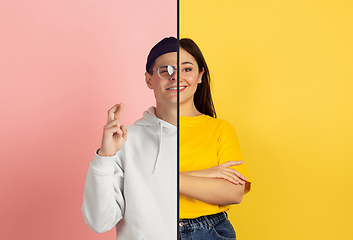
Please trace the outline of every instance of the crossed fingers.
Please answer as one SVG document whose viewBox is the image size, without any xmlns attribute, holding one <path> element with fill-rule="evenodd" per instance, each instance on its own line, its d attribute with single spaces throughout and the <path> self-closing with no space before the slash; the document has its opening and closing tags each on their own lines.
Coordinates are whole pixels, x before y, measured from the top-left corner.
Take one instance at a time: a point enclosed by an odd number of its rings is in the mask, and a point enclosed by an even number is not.
<svg viewBox="0 0 353 240">
<path fill-rule="evenodd" d="M 119 104 L 117 104 L 112 107 L 108 112 L 108 118 L 107 123 L 108 123 L 113 120 L 116 119 L 120 119 L 122 112 L 125 106 L 121 103 Z M 120 123 L 119 121 L 119 125 L 120 127 Z"/>
</svg>

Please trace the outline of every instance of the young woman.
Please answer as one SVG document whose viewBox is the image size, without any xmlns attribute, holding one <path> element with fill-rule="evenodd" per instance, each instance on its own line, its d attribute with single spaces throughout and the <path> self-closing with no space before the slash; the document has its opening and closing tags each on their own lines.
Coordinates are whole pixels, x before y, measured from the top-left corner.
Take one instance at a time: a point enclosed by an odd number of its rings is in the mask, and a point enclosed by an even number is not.
<svg viewBox="0 0 353 240">
<path fill-rule="evenodd" d="M 180 52 L 180 158 L 179 162 L 180 170 L 179 188 L 180 192 L 179 201 L 179 227 L 181 239 L 205 240 L 212 239 L 236 239 L 235 231 L 227 218 L 226 212 L 230 209 L 230 205 L 240 203 L 244 194 L 250 190 L 250 184 L 244 167 L 236 134 L 233 127 L 226 121 L 217 119 L 210 91 L 210 77 L 207 65 L 199 48 L 191 39 L 183 39 L 179 40 Z"/>
<path fill-rule="evenodd" d="M 145 78 L 147 86 L 153 91 L 156 99 L 156 105 L 143 113 L 143 117 L 132 125 L 125 128 L 120 122 L 120 117 L 123 113 L 124 105 L 119 103 L 109 110 L 107 123 L 104 127 L 102 142 L 92 161 L 87 174 L 83 199 L 82 212 L 88 226 L 96 232 L 105 232 L 116 226 L 116 240 L 136 240 L 148 239 L 175 240 L 177 235 L 177 127 L 177 80 L 176 76 L 177 56 L 177 38 L 170 37 L 164 39 L 155 45 L 151 50 L 147 60 Z"/>
</svg>

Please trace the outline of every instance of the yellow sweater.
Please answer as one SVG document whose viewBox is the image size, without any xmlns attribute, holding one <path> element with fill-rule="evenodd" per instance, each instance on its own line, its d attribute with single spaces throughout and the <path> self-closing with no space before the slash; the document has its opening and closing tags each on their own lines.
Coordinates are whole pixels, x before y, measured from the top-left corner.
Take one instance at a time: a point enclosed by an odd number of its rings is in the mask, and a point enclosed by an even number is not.
<svg viewBox="0 0 353 240">
<path fill-rule="evenodd" d="M 180 116 L 180 158 L 179 162 L 180 172 L 206 169 L 230 161 L 238 161 L 242 160 L 239 144 L 234 128 L 225 120 L 218 119 L 205 115 L 201 115 L 196 117 L 188 117 Z M 230 205 L 211 205 L 180 194 L 179 199 L 179 210 L 180 218 L 196 218 L 204 215 L 208 215 L 230 210 Z M 250 182 L 243 162 L 243 164 L 231 167 L 236 170 L 248 178 L 247 182 Z"/>
</svg>

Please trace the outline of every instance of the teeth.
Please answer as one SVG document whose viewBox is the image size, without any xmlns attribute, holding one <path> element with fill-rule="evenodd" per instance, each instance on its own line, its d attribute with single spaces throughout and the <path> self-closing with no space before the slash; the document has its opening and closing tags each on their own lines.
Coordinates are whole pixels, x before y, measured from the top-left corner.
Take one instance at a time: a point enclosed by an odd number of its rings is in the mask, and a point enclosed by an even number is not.
<svg viewBox="0 0 353 240">
<path fill-rule="evenodd" d="M 170 90 L 177 90 L 177 87 L 172 87 L 170 88 L 168 89 Z M 184 86 L 182 87 L 179 88 L 182 89 L 187 88 Z"/>
</svg>

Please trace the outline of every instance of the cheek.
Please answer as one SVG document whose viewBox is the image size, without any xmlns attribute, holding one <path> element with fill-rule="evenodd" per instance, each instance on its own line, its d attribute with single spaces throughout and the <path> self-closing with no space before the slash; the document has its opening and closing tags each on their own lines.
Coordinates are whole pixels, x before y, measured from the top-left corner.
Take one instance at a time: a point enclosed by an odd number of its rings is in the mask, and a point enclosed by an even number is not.
<svg viewBox="0 0 353 240">
<path fill-rule="evenodd" d="M 186 78 L 185 79 L 189 84 L 190 86 L 194 86 L 198 84 L 198 75 L 196 74 L 192 74 L 194 75 L 189 76 Z"/>
<path fill-rule="evenodd" d="M 161 79 L 153 78 L 151 82 L 152 82 L 153 87 L 157 89 L 160 88 L 161 88 L 162 82 L 159 80 Z"/>
<path fill-rule="evenodd" d="M 164 90 L 165 92 L 166 87 L 165 83 L 164 83 L 160 81 L 155 81 L 153 87 L 153 89 L 155 93 L 155 95 L 159 95 L 158 96 L 161 94 L 163 94 Z"/>
</svg>

